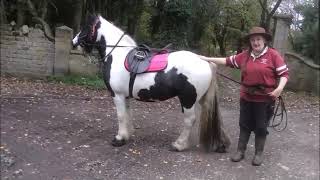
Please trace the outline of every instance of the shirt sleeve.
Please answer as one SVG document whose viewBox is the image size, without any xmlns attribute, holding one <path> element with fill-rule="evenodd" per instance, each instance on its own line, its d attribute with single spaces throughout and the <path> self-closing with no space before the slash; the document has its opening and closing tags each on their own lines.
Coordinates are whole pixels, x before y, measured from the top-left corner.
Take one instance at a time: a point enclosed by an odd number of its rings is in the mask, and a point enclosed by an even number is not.
<svg viewBox="0 0 320 180">
<path fill-rule="evenodd" d="M 280 55 L 276 50 L 274 54 L 275 66 L 275 70 L 278 77 L 287 77 L 285 78 L 289 79 L 289 70 L 286 63 L 285 62 L 281 55 Z"/>
<path fill-rule="evenodd" d="M 244 61 L 247 55 L 247 51 L 245 51 L 239 54 L 230 56 L 226 58 L 226 66 L 233 68 L 235 68 L 240 69 L 241 67 L 242 62 Z"/>
</svg>

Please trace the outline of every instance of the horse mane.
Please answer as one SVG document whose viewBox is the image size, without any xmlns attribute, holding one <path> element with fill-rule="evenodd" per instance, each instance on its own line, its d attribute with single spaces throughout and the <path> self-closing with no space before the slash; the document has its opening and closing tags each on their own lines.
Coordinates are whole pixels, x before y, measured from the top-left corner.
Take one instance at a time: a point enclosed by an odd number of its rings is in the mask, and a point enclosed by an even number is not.
<svg viewBox="0 0 320 180">
<path fill-rule="evenodd" d="M 121 29 L 116 26 L 111 22 L 110 22 L 105 19 L 100 15 L 97 15 L 101 23 L 105 24 L 107 26 L 105 30 L 106 30 L 107 34 L 114 34 L 110 37 L 114 39 L 114 40 L 112 41 L 117 42 L 119 39 L 125 32 Z M 136 46 L 136 43 L 133 38 L 132 38 L 127 34 L 122 38 L 122 42 L 125 42 L 125 44 L 124 44 L 120 42 L 119 45 L 132 45 Z M 118 36 L 114 36 L 115 32 Z M 102 29 L 102 26 L 101 27 Z"/>
</svg>

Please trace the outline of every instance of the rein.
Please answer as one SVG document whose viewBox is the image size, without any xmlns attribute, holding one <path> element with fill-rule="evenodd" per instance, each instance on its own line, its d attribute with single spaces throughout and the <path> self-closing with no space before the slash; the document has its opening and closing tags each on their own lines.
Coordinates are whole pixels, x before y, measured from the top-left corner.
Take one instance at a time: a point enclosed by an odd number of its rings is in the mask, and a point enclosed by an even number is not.
<svg viewBox="0 0 320 180">
<path fill-rule="evenodd" d="M 113 51 L 116 47 L 121 47 L 119 46 L 118 45 L 123 37 L 127 34 L 124 32 L 117 42 L 113 47 L 109 53 L 102 58 L 105 59 L 108 57 L 109 57 L 109 56 Z M 106 47 L 108 47 L 107 44 Z M 127 46 L 122 46 L 125 47 Z"/>
<path fill-rule="evenodd" d="M 115 45 L 102 45 L 93 43 L 89 43 L 83 42 L 82 43 L 86 45 L 89 45 L 97 47 L 112 47 L 111 51 L 101 59 L 101 61 L 105 61 L 103 60 L 105 59 L 110 56 L 110 55 L 116 47 L 137 47 L 135 46 L 128 46 L 118 45 L 123 37 L 127 34 L 124 32 Z M 90 57 L 89 58 L 90 60 Z"/>
<path fill-rule="evenodd" d="M 271 127 L 275 130 L 275 131 L 280 132 L 286 129 L 287 125 L 287 113 L 284 102 L 283 98 L 280 95 L 278 98 L 278 102 L 276 106 L 275 111 L 274 111 L 271 123 L 272 124 L 268 126 Z M 217 74 L 225 78 L 234 82 L 250 89 L 251 88 L 257 90 L 262 90 L 263 86 L 249 86 L 244 84 L 229 77 L 225 75 L 218 72 L 217 73 Z M 284 127 L 280 128 L 276 128 L 279 126 L 283 123 L 283 119 L 285 115 L 285 123 Z M 281 116 L 280 121 L 277 123 L 276 124 L 275 119 L 277 116 Z M 280 106 L 280 113 L 278 113 L 279 109 Z"/>
</svg>

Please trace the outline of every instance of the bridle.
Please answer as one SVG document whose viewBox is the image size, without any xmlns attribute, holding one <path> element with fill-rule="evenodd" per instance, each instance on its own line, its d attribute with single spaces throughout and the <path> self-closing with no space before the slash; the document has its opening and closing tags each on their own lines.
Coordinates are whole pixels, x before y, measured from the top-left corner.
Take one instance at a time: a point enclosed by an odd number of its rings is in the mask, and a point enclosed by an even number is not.
<svg viewBox="0 0 320 180">
<path fill-rule="evenodd" d="M 105 45 L 94 43 L 88 43 L 83 40 L 82 39 L 86 37 L 89 34 L 86 34 L 82 36 L 78 36 L 79 44 L 82 48 L 84 45 L 93 46 L 97 48 L 101 48 L 112 47 L 111 51 L 106 55 L 103 57 L 102 57 L 101 61 L 103 61 L 109 57 L 116 47 L 137 47 L 135 46 L 128 46 L 118 45 L 124 36 L 126 35 L 128 35 L 124 32 L 119 39 L 115 45 L 109 45 L 105 44 Z M 96 30 L 95 25 L 99 22 L 97 19 L 93 26 L 91 30 L 91 35 L 90 33 L 89 39 L 92 40 L 92 36 L 93 37 Z M 80 41 L 81 40 L 83 41 Z"/>
</svg>

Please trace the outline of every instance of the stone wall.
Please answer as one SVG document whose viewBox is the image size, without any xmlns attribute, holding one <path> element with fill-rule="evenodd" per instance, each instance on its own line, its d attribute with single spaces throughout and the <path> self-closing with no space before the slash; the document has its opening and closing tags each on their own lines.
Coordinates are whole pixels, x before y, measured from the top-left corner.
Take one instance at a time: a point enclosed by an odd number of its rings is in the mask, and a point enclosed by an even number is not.
<svg viewBox="0 0 320 180">
<path fill-rule="evenodd" d="M 1 35 L 0 40 L 1 74 L 8 74 L 24 76 L 30 76 L 41 77 L 51 75 L 53 71 L 53 65 L 55 56 L 54 43 L 49 41 L 45 36 L 43 32 L 39 29 L 29 28 L 29 32 L 24 34 L 19 31 L 12 31 L 10 25 L 1 25 L 0 27 Z"/>
<path fill-rule="evenodd" d="M 304 57 L 299 56 L 298 54 L 286 52 L 285 54 L 285 58 L 289 68 L 289 72 L 290 76 L 287 86 L 287 88 L 292 90 L 299 91 L 305 91 L 310 92 L 317 95 L 320 95 L 320 66 L 315 64 L 310 60 L 306 60 L 306 58 Z"/>
<path fill-rule="evenodd" d="M 70 51 L 69 68 L 69 73 L 71 74 L 80 75 L 84 75 L 93 76 L 99 73 L 99 69 L 98 60 L 97 58 L 92 56 L 92 57 L 89 59 L 88 57 L 84 56 L 82 52 L 78 50 L 72 50 Z M 90 59 L 93 61 L 91 62 L 90 63 Z"/>
<path fill-rule="evenodd" d="M 43 30 L 32 28 L 27 28 L 27 31 L 21 30 L 17 31 L 13 31 L 11 25 L 1 25 L 0 30 L 1 36 L 0 40 L 1 58 L 1 75 L 6 74 L 17 76 L 42 77 L 55 75 L 56 76 L 61 76 L 69 74 L 86 75 L 92 76 L 97 74 L 99 71 L 99 67 L 97 63 L 93 63 L 78 50 L 72 50 L 71 44 L 71 40 L 73 36 L 73 30 L 65 26 L 57 27 L 55 30 L 55 42 L 50 42 L 45 36 Z M 95 56 L 91 58 L 97 62 Z"/>
</svg>

